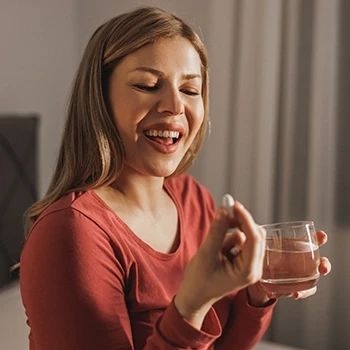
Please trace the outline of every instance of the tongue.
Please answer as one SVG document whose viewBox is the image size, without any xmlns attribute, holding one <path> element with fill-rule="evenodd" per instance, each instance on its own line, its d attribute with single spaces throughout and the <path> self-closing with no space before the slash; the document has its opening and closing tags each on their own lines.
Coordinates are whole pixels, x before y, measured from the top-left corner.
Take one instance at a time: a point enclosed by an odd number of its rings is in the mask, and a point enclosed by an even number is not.
<svg viewBox="0 0 350 350">
<path fill-rule="evenodd" d="M 173 143 L 173 139 L 171 138 L 157 137 L 151 136 L 147 136 L 153 141 L 159 143 L 163 145 L 172 145 Z"/>
</svg>

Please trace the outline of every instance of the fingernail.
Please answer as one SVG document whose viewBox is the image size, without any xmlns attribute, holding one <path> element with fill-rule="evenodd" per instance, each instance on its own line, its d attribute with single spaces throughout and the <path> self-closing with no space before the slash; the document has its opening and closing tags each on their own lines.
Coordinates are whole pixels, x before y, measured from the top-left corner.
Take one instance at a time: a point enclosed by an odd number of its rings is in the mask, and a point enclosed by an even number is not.
<svg viewBox="0 0 350 350">
<path fill-rule="evenodd" d="M 235 257 L 236 256 L 241 252 L 239 251 L 241 251 L 239 247 L 235 246 L 230 250 L 230 254 Z"/>
</svg>

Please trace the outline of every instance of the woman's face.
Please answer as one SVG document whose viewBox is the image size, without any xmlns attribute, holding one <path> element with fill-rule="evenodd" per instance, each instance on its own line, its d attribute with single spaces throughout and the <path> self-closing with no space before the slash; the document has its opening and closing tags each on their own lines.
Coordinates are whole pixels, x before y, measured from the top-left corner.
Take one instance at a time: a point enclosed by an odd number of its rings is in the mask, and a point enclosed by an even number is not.
<svg viewBox="0 0 350 350">
<path fill-rule="evenodd" d="M 184 155 L 192 143 L 203 121 L 204 115 L 204 107 L 201 93 L 202 89 L 201 62 L 198 53 L 187 39 L 179 37 L 168 39 L 163 39 L 142 48 L 127 56 L 117 65 L 112 74 L 109 89 L 109 100 L 115 122 L 125 147 L 126 154 L 125 171 L 135 171 L 144 175 L 162 177 L 171 175 L 176 169 Z"/>
</svg>

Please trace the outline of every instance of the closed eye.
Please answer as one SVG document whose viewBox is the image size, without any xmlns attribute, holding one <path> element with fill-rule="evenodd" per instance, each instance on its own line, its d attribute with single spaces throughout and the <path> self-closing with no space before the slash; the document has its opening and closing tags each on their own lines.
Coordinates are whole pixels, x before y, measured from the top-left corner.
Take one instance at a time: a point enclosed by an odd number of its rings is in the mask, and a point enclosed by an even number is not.
<svg viewBox="0 0 350 350">
<path fill-rule="evenodd" d="M 154 92 L 158 90 L 159 88 L 159 86 L 157 85 L 146 85 L 138 84 L 134 84 L 133 86 L 138 89 L 143 91 L 150 92 Z"/>
<path fill-rule="evenodd" d="M 182 90 L 180 91 L 187 95 L 192 96 L 196 96 L 200 95 L 197 91 L 187 90 Z"/>
<path fill-rule="evenodd" d="M 133 84 L 133 88 L 134 87 L 139 90 L 147 92 L 155 92 L 159 90 L 160 89 L 160 85 L 159 84 L 153 85 L 134 84 Z M 185 89 L 181 89 L 180 91 L 185 94 L 191 96 L 197 96 L 201 94 L 197 91 Z"/>
</svg>

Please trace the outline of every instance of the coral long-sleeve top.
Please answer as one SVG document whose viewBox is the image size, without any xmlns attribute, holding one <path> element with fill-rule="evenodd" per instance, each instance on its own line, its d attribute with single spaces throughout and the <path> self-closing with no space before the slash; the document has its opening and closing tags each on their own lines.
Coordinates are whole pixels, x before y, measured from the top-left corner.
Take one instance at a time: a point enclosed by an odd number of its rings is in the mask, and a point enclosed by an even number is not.
<svg viewBox="0 0 350 350">
<path fill-rule="evenodd" d="M 21 256 L 21 291 L 30 329 L 29 340 L 31 350 L 57 350 L 172 349 L 251 349 L 261 337 L 268 326 L 274 305 L 264 308 L 254 308 L 247 303 L 246 289 L 222 299 L 209 310 L 200 331 L 193 327 L 180 315 L 173 304 L 173 300 L 182 278 L 185 267 L 205 237 L 215 212 L 215 205 L 210 193 L 190 176 L 182 175 L 165 181 L 164 187 L 175 203 L 178 211 L 180 236 L 179 246 L 174 253 L 167 254 L 156 251 L 136 236 L 128 226 L 92 191 L 66 195 L 50 206 L 37 220 L 30 233 Z"/>
</svg>

